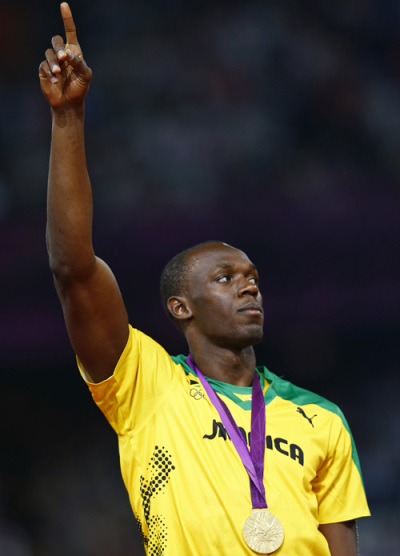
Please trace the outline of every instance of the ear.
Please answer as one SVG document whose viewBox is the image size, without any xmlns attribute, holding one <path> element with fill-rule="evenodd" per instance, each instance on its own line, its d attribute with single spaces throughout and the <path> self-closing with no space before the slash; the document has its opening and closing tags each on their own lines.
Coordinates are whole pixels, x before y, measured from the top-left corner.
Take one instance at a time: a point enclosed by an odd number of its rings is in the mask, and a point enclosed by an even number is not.
<svg viewBox="0 0 400 556">
<path fill-rule="evenodd" d="M 192 311 L 185 297 L 177 296 L 173 296 L 169 298 L 167 303 L 168 309 L 174 319 L 180 320 L 184 320 L 188 319 L 192 317 Z"/>
</svg>

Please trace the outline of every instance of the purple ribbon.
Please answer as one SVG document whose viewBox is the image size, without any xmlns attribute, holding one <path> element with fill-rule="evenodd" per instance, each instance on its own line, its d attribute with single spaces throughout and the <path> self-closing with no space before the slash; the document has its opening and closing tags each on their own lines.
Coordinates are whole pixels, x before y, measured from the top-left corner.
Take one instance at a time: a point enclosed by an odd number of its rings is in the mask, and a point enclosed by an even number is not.
<svg viewBox="0 0 400 556">
<path fill-rule="evenodd" d="M 186 362 L 196 373 L 211 402 L 219 414 L 222 422 L 237 451 L 239 456 L 249 475 L 250 479 L 250 486 L 252 505 L 253 508 L 267 508 L 263 478 L 265 447 L 265 410 L 264 397 L 262 392 L 258 375 L 255 370 L 252 386 L 251 430 L 250 439 L 250 452 L 241 433 L 228 408 L 223 400 L 219 398 L 207 381 L 205 377 L 195 364 L 192 355 L 188 355 Z"/>
</svg>

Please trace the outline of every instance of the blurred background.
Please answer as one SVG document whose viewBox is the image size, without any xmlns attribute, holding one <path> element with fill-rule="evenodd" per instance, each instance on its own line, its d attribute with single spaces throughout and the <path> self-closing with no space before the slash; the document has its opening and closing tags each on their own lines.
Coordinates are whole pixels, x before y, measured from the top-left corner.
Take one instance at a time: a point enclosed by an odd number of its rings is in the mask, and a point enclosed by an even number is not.
<svg viewBox="0 0 400 556">
<path fill-rule="evenodd" d="M 173 354 L 187 352 L 184 344 L 164 315 L 159 301 L 158 282 L 163 265 L 178 251 L 206 239 L 220 239 L 244 249 L 260 268 L 266 319 L 264 342 L 256 348 L 258 359 L 276 373 L 336 402 L 345 412 L 357 444 L 373 518 L 359 520 L 361 555 L 400 555 L 400 371 L 400 3 L 396 0 L 279 0 L 264 1 L 104 0 L 70 1 L 84 54 L 95 75 L 87 102 L 87 153 L 95 200 L 95 248 L 116 273 L 133 324 L 158 340 Z M 0 556 L 131 556 L 143 553 L 119 469 L 116 436 L 94 404 L 77 370 L 48 266 L 45 244 L 46 181 L 50 138 L 50 114 L 39 87 L 36 71 L 53 34 L 64 34 L 57 1 L 0 0 L 0 370 L 1 374 L 0 465 Z"/>
</svg>

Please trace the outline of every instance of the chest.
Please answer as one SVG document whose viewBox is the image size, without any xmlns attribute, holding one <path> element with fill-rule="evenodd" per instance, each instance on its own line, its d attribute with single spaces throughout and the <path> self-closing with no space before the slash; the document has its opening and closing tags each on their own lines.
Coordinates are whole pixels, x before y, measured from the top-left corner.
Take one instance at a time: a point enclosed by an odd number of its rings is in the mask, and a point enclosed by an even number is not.
<svg viewBox="0 0 400 556">
<path fill-rule="evenodd" d="M 154 415 L 146 433 L 150 451 L 153 446 L 161 444 L 169 447 L 180 466 L 189 466 L 192 471 L 203 472 L 204 462 L 207 462 L 208 469 L 216 474 L 222 473 L 221 480 L 230 477 L 247 481 L 247 473 L 221 418 L 202 389 L 197 386 L 191 385 L 178 393 L 169 397 Z M 311 407 L 301 414 L 296 405 L 274 400 L 266 406 L 266 422 L 264 476 L 266 481 L 290 477 L 290 481 L 308 488 L 326 457 L 327 443 L 324 423 L 318 421 L 319 416 Z M 233 417 L 246 444 L 250 447 L 251 431 L 251 410 L 243 408 L 229 398 L 223 398 Z"/>
</svg>

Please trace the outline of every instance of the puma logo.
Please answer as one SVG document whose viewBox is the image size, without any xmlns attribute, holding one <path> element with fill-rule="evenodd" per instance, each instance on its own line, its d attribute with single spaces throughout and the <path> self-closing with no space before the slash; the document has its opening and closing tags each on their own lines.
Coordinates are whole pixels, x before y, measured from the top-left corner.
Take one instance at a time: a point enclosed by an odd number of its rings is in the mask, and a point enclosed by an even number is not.
<svg viewBox="0 0 400 556">
<path fill-rule="evenodd" d="M 318 415 L 316 414 L 311 417 L 311 418 L 306 415 L 304 411 L 301 407 L 297 407 L 297 412 L 298 412 L 306 419 L 307 419 L 314 429 L 314 424 L 312 423 L 312 419 L 313 419 Z"/>
</svg>

